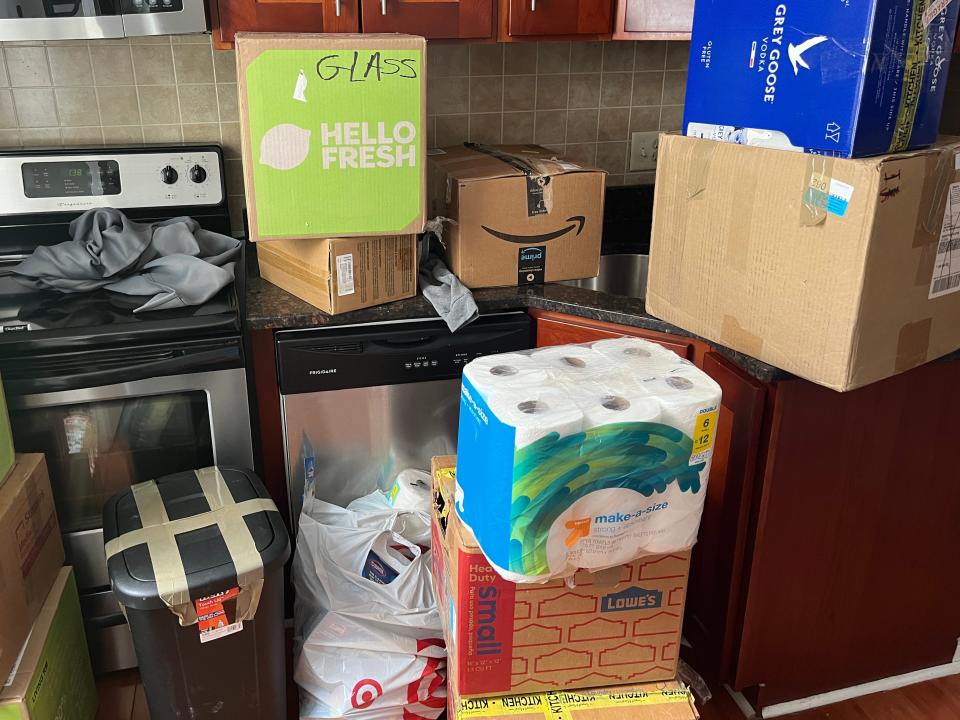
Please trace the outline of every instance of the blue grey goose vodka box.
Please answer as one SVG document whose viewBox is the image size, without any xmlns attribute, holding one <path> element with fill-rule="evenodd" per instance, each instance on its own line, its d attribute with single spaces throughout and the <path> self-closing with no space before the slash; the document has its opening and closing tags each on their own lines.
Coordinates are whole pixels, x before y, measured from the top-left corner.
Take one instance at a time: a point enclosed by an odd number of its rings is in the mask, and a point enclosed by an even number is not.
<svg viewBox="0 0 960 720">
<path fill-rule="evenodd" d="M 685 135 L 841 157 L 857 157 L 923 147 L 935 142 L 943 103 L 960 2 L 956 0 L 722 0 L 696 0 L 684 117 Z"/>
</svg>

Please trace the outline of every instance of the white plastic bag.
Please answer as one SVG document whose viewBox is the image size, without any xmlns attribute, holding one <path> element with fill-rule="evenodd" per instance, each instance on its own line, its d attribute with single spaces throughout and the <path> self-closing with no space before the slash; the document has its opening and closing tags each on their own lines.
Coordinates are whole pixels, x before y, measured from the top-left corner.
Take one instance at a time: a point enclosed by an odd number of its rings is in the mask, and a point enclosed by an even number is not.
<svg viewBox="0 0 960 720">
<path fill-rule="evenodd" d="M 421 546 L 429 545 L 429 520 L 418 513 L 398 512 L 372 496 L 355 501 L 347 510 L 309 497 L 301 514 L 294 568 L 296 643 L 295 679 L 301 689 L 301 719 L 349 717 L 354 720 L 401 720 L 412 717 L 435 720 L 445 709 L 445 652 L 432 582 L 430 551 Z"/>
</svg>

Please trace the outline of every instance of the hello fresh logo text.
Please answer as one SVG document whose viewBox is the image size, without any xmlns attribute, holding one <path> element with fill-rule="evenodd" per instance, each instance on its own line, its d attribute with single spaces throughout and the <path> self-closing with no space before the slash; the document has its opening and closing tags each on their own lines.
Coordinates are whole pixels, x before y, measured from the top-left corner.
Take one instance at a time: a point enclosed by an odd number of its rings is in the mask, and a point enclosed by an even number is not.
<svg viewBox="0 0 960 720">
<path fill-rule="evenodd" d="M 388 130 L 388 123 L 350 122 L 321 123 L 319 133 L 323 169 L 338 168 L 372 169 L 376 168 L 413 167 L 417 166 L 416 126 L 410 121 L 399 121 Z"/>
</svg>

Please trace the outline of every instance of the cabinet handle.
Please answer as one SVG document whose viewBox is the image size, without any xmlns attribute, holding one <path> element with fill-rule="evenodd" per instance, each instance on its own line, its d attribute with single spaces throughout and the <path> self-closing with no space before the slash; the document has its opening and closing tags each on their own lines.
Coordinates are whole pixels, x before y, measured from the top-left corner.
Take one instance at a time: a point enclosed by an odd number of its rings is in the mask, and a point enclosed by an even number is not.
<svg viewBox="0 0 960 720">
<path fill-rule="evenodd" d="M 530 11 L 535 13 L 536 9 L 536 0 L 530 0 Z"/>
<path fill-rule="evenodd" d="M 380 0 L 380 4 L 381 14 L 385 16 L 387 13 L 387 0 Z"/>
<path fill-rule="evenodd" d="M 342 16 L 341 15 L 341 0 L 335 0 L 335 15 L 338 17 Z"/>
</svg>

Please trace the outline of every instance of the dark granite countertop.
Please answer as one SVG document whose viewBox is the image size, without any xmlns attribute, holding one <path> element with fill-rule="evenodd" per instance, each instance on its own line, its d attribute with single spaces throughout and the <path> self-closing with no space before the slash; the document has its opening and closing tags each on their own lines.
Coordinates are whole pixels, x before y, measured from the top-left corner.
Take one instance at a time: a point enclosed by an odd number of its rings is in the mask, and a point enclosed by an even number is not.
<svg viewBox="0 0 960 720">
<path fill-rule="evenodd" d="M 533 308 L 689 337 L 695 336 L 647 313 L 643 299 L 629 298 L 558 284 L 546 284 L 537 286 L 476 289 L 474 296 L 481 314 L 507 310 Z M 413 298 L 332 316 L 325 313 L 261 278 L 247 279 L 246 302 L 246 324 L 250 330 L 320 327 L 433 317 L 437 314 L 421 294 Z M 794 377 L 789 373 L 751 357 L 727 348 L 717 347 L 718 351 L 761 382 L 770 382 Z"/>
</svg>

